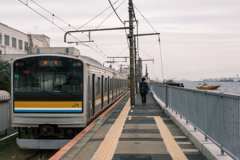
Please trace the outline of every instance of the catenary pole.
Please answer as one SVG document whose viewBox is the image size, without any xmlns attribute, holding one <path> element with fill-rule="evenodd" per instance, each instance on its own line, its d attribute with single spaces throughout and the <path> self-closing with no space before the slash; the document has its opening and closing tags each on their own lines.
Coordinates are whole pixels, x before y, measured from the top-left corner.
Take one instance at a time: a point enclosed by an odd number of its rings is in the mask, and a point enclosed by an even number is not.
<svg viewBox="0 0 240 160">
<path fill-rule="evenodd" d="M 133 46 L 133 5 L 132 0 L 129 0 L 129 5 L 128 9 L 129 13 L 129 24 L 130 30 L 129 28 L 129 33 L 128 37 L 130 42 L 130 46 L 129 50 L 130 52 L 130 101 L 131 105 L 135 105 L 135 87 L 134 83 L 135 85 L 134 68 L 134 63 Z"/>
<path fill-rule="evenodd" d="M 135 84 L 136 94 L 138 94 L 138 85 L 137 87 L 138 79 L 138 74 L 137 67 L 138 69 L 137 64 L 137 55 L 136 42 L 136 38 L 134 35 L 134 51 L 135 65 Z"/>
</svg>

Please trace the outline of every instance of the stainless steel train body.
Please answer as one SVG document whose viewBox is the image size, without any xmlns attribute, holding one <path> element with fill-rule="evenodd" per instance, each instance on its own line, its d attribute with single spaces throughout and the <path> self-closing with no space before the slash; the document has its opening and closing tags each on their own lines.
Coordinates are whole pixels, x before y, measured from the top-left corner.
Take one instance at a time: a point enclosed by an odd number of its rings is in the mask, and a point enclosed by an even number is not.
<svg viewBox="0 0 240 160">
<path fill-rule="evenodd" d="M 105 109 L 127 91 L 127 77 L 122 75 L 110 68 L 104 67 L 97 61 L 85 56 L 77 57 L 64 55 L 48 54 L 38 54 L 15 59 L 12 63 L 12 85 L 11 92 L 12 98 L 11 103 L 12 115 L 11 117 L 12 127 L 18 127 L 18 137 L 17 142 L 20 148 L 56 149 L 60 148 L 64 145 Z"/>
</svg>

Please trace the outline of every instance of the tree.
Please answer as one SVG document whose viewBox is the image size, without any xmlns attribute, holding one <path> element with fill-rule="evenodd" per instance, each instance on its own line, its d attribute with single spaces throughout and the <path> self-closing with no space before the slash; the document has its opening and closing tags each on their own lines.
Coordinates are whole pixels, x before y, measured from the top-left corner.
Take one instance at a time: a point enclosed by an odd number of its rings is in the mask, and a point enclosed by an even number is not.
<svg viewBox="0 0 240 160">
<path fill-rule="evenodd" d="M 3 61 L 5 60 L 0 59 L 0 90 L 4 90 L 9 92 L 10 94 L 11 86 L 11 66 L 9 62 L 7 61 Z"/>
</svg>

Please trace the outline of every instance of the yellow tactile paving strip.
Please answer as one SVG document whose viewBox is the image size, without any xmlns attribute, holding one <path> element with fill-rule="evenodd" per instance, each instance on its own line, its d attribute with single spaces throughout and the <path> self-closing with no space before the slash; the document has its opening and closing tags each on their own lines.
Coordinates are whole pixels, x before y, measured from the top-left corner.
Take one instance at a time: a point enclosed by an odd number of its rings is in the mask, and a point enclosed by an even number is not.
<svg viewBox="0 0 240 160">
<path fill-rule="evenodd" d="M 96 152 L 92 158 L 92 160 L 111 160 L 113 157 L 118 144 L 118 141 L 121 135 L 123 128 L 124 125 L 128 115 L 128 113 L 131 107 L 130 104 L 130 99 L 129 99 L 118 117 L 115 122 L 110 129 L 105 137 L 103 141 Z"/>
<path fill-rule="evenodd" d="M 154 117 L 155 120 L 162 137 L 165 144 L 167 148 L 167 149 L 171 156 L 173 160 L 187 160 L 187 158 L 177 143 L 174 139 L 172 135 L 167 127 L 163 121 L 161 117 L 155 116 L 157 117 Z"/>
</svg>

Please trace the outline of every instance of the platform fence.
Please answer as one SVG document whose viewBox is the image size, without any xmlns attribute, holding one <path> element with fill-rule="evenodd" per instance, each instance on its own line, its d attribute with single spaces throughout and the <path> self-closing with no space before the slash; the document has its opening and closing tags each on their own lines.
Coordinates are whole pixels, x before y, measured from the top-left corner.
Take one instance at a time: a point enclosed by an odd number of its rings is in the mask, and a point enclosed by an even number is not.
<svg viewBox="0 0 240 160">
<path fill-rule="evenodd" d="M 240 96 L 220 93 L 217 93 L 205 91 L 175 87 L 150 83 L 149 87 L 153 94 L 164 103 L 164 107 L 169 107 L 181 117 L 185 118 L 186 122 L 192 124 L 194 128 L 201 132 L 205 135 L 205 140 L 209 139 L 215 143 L 220 148 L 222 156 L 225 152 L 229 155 L 234 159 L 240 160 L 240 106 L 239 102 Z"/>
</svg>

